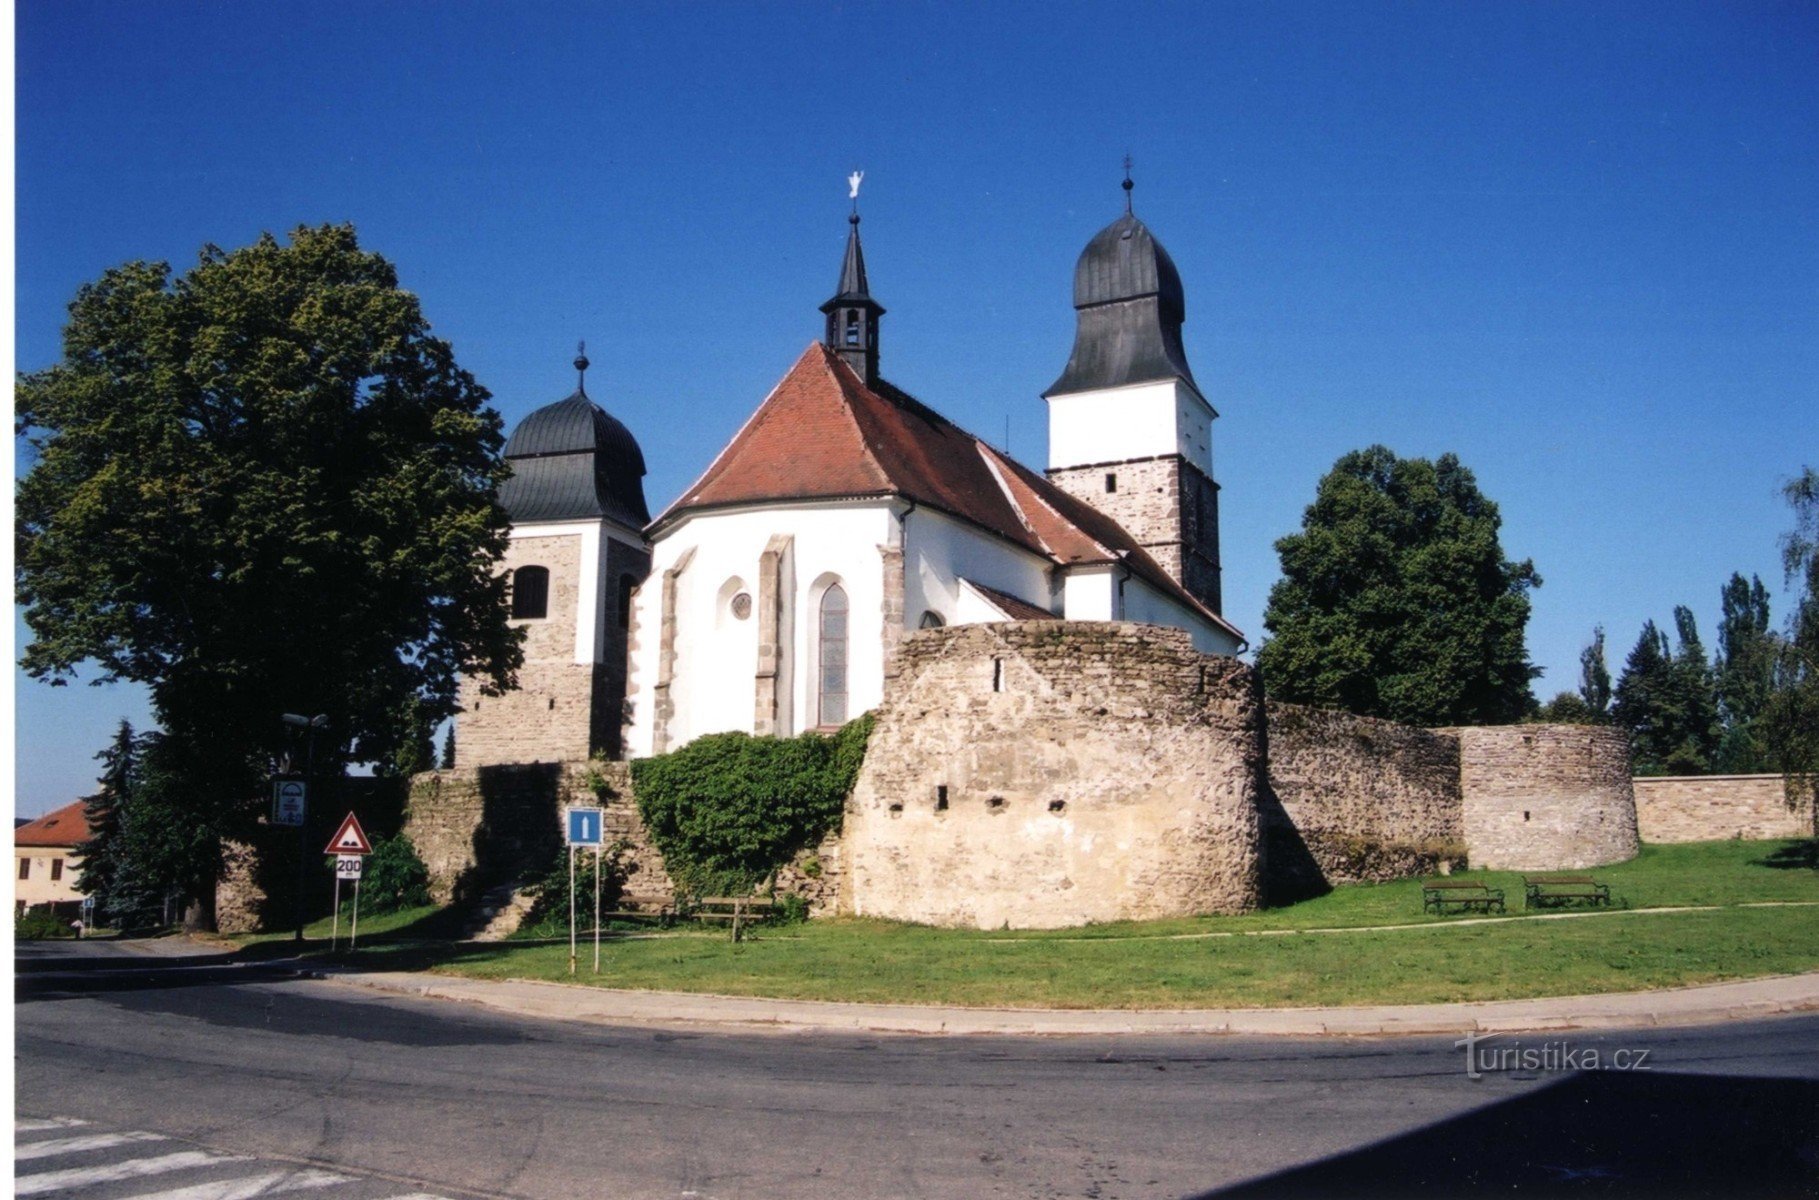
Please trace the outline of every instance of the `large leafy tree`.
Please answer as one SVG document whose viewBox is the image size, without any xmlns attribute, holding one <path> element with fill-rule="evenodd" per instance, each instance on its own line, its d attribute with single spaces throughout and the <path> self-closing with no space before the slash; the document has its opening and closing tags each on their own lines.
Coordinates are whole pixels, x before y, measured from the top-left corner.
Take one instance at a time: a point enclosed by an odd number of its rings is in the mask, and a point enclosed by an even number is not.
<svg viewBox="0 0 1819 1200">
<path fill-rule="evenodd" d="M 1524 635 L 1530 608 L 1528 592 L 1541 582 L 1531 562 L 1506 559 L 1499 540 L 1500 518 L 1496 505 L 1481 493 L 1471 472 L 1451 453 L 1434 460 L 1402 459 L 1381 445 L 1344 455 L 1319 483 L 1315 500 L 1304 515 L 1302 530 L 1277 541 L 1283 576 L 1271 590 L 1263 623 L 1271 635 L 1258 652 L 1258 663 L 1271 696 L 1422 725 L 1496 723 L 1520 720 L 1530 708 L 1529 682 L 1540 673 L 1527 659 Z"/>
<path fill-rule="evenodd" d="M 193 269 L 175 278 L 167 263 L 128 262 L 81 289 L 71 306 L 61 362 L 20 380 L 17 412 L 36 460 L 17 489 L 17 594 L 33 636 L 22 661 L 30 675 L 60 683 L 86 662 L 104 678 L 146 683 L 164 734 L 153 778 L 205 847 L 245 827 L 257 810 L 257 778 L 283 749 L 281 713 L 328 714 L 333 743 L 317 753 L 331 768 L 350 759 L 384 763 L 415 757 L 421 727 L 452 712 L 458 673 L 470 672 L 494 688 L 509 686 L 521 656 L 491 564 L 504 547 L 507 521 L 495 494 L 504 474 L 500 420 L 383 257 L 361 250 L 351 226 L 320 226 L 230 252 L 207 246 Z M 193 896 L 209 884 L 206 849 L 182 882 Z"/>
</svg>

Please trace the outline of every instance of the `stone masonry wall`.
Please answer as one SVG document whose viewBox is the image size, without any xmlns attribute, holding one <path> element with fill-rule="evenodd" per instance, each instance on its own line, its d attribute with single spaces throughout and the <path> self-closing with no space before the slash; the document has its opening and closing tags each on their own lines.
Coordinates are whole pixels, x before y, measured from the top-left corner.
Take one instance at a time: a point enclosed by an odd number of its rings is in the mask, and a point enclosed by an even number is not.
<svg viewBox="0 0 1819 1200">
<path fill-rule="evenodd" d="M 501 570 L 511 571 L 529 564 L 549 569 L 549 599 L 546 619 L 513 622 L 525 629 L 524 662 L 518 673 L 518 688 L 499 697 L 483 697 L 474 681 L 463 678 L 457 719 L 456 768 L 469 770 L 507 763 L 552 763 L 588 759 L 596 725 L 594 702 L 599 672 L 594 664 L 574 662 L 581 541 L 579 535 L 514 538 L 502 561 Z"/>
<path fill-rule="evenodd" d="M 1459 728 L 1453 731 L 1459 739 L 1465 836 L 1474 867 L 1522 870 L 1580 869 L 1627 860 L 1638 852 L 1637 807 L 1631 784 L 1628 743 L 1622 731 L 1602 726 L 1530 724 L 1513 726 Z"/>
<path fill-rule="evenodd" d="M 1017 622 L 920 631 L 903 640 L 846 818 L 844 843 L 851 910 L 859 914 L 945 925 L 1039 927 L 1253 909 L 1262 901 L 1259 804 L 1263 773 L 1263 710 L 1255 673 L 1234 659 L 1199 655 L 1185 631 L 1125 623 Z"/>
<path fill-rule="evenodd" d="M 1638 777 L 1633 780 L 1639 832 L 1644 842 L 1665 843 L 1733 839 L 1763 839 L 1811 836 L 1813 827 L 1810 803 L 1788 807 L 1783 776 L 1762 774 L 1664 777 Z"/>
<path fill-rule="evenodd" d="M 1271 895 L 1285 899 L 1323 892 L 1336 883 L 1395 878 L 1438 870 L 1442 862 L 1457 864 L 1465 855 L 1458 738 L 1338 711 L 1271 702 L 1268 706 L 1268 777 L 1274 805 L 1266 800 L 1265 815 Z"/>
<path fill-rule="evenodd" d="M 1051 470 L 1047 477 L 1064 491 L 1118 521 L 1171 576 L 1218 612 L 1221 606 L 1218 522 L 1218 486 L 1209 476 L 1177 454 Z M 1115 477 L 1115 489 L 1106 491 L 1107 476 Z"/>
</svg>

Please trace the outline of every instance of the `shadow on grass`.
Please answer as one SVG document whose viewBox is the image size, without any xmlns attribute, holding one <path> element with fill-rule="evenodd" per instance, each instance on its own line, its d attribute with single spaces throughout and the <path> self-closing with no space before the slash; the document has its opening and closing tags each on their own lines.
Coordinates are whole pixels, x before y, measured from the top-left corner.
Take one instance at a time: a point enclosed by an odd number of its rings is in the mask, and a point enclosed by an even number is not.
<svg viewBox="0 0 1819 1200">
<path fill-rule="evenodd" d="M 1763 858 L 1752 860 L 1751 865 L 1779 869 L 1800 869 L 1819 870 L 1819 838 L 1788 842 Z"/>
</svg>

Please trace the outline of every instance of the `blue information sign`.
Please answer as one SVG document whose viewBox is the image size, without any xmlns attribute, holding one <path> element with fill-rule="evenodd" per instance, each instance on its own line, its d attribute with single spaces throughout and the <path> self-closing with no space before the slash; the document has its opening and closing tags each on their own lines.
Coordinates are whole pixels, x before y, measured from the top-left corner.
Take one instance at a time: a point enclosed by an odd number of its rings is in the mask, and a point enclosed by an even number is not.
<svg viewBox="0 0 1819 1200">
<path fill-rule="evenodd" d="M 567 844 L 571 846 L 600 846 L 603 840 L 603 810 L 596 808 L 571 808 L 566 811 Z"/>
</svg>

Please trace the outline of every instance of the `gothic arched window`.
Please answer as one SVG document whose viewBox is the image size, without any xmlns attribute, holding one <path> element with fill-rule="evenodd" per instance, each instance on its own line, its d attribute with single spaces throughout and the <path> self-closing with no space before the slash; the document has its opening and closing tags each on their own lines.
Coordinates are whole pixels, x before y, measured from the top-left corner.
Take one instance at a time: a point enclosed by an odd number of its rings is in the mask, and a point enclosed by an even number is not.
<svg viewBox="0 0 1819 1200">
<path fill-rule="evenodd" d="M 511 588 L 511 619 L 542 619 L 547 617 L 548 609 L 549 575 L 548 569 L 540 566 L 525 566 L 513 572 Z"/>
<path fill-rule="evenodd" d="M 944 627 L 946 623 L 944 618 L 938 613 L 932 610 L 926 610 L 921 616 L 919 622 L 919 629 L 934 629 Z"/>
<path fill-rule="evenodd" d="M 825 727 L 843 724 L 847 720 L 848 698 L 847 670 L 848 626 L 848 600 L 844 591 L 838 583 L 828 586 L 821 599 L 819 617 L 818 660 L 817 682 L 818 688 L 818 724 Z"/>
</svg>

